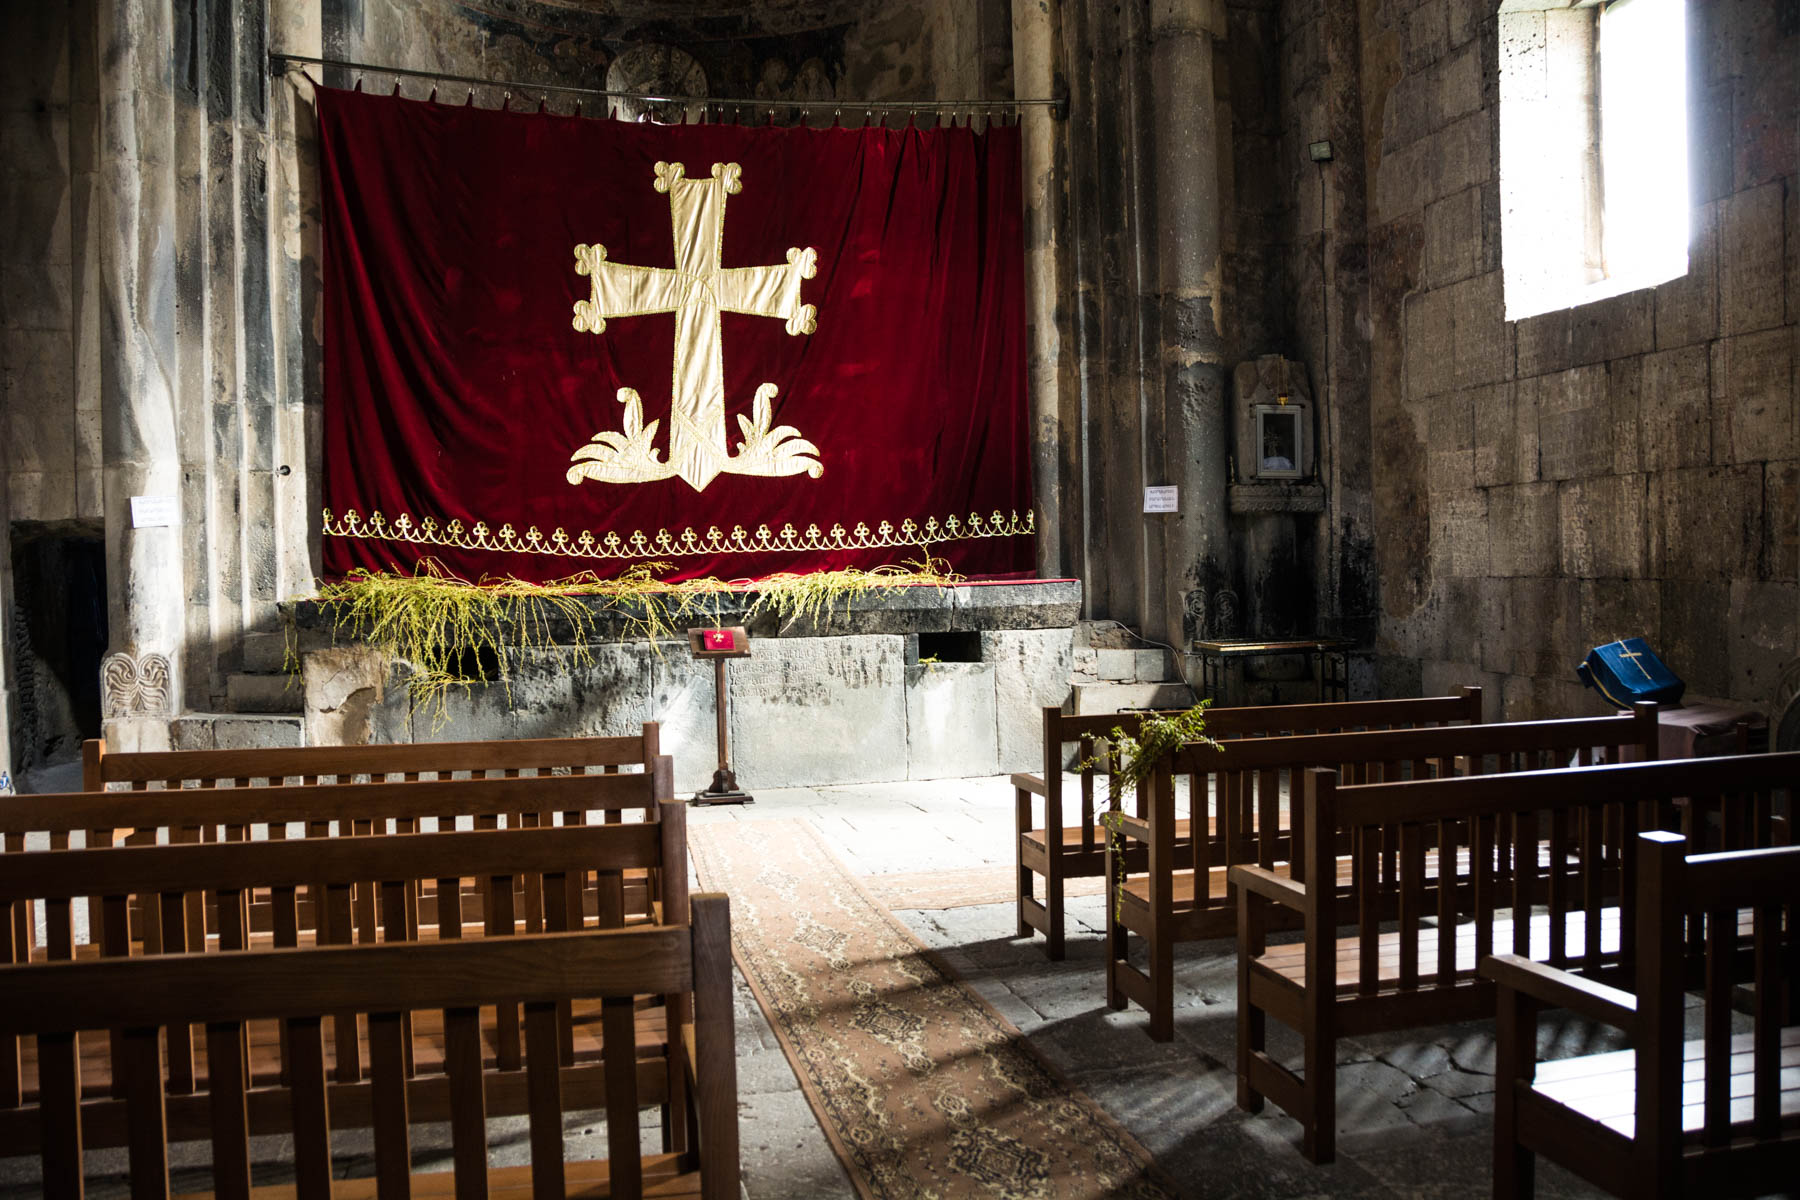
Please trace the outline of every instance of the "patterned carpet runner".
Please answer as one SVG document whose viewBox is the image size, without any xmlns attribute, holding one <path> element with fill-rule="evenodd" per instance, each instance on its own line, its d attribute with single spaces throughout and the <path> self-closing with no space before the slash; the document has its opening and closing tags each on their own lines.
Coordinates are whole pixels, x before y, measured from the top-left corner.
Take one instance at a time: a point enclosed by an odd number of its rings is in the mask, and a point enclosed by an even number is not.
<svg viewBox="0 0 1800 1200">
<path fill-rule="evenodd" d="M 1076 1200 L 1105 1197 L 1164 1198 L 1144 1150 L 1083 1093 L 1065 1083 L 987 1003 L 950 973 L 848 873 L 808 822 L 752 820 L 693 828 L 690 845 L 702 888 L 730 893 L 735 957 L 776 1033 L 821 1123 L 860 1193 L 875 1200 L 950 1200 L 979 1196 L 1023 1200 Z"/>
</svg>

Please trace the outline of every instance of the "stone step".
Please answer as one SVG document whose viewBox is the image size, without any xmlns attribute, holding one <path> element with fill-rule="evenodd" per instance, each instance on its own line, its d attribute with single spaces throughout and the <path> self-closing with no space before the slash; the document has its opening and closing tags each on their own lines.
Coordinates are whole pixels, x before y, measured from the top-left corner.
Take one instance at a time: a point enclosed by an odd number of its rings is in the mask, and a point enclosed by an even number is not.
<svg viewBox="0 0 1800 1200">
<path fill-rule="evenodd" d="M 171 748 L 179 750 L 234 749 L 255 749 L 297 747 L 305 744 L 304 717 L 292 715 L 223 713 L 219 714 L 189 713 L 175 719 L 170 726 Z"/>
<path fill-rule="evenodd" d="M 287 654 L 287 636 L 285 632 L 253 632 L 246 635 L 243 650 L 243 663 L 245 672 L 252 674 L 274 674 L 284 671 Z"/>
<path fill-rule="evenodd" d="M 303 711 L 303 687 L 298 676 L 283 674 L 234 674 L 227 677 L 227 702 L 230 709 L 237 713 L 299 713 Z"/>
<path fill-rule="evenodd" d="M 1187 684 L 1175 681 L 1136 683 L 1090 683 L 1076 682 L 1073 686 L 1075 715 L 1088 715 L 1114 713 L 1128 710 L 1186 708 L 1195 702 L 1192 691 Z"/>
</svg>

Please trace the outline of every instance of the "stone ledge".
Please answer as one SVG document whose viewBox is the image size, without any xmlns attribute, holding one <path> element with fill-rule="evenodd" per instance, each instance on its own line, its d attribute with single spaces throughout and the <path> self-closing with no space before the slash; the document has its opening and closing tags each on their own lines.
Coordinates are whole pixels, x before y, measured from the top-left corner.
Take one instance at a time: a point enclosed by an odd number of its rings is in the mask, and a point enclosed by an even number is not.
<svg viewBox="0 0 1800 1200">
<path fill-rule="evenodd" d="M 746 621 L 746 614 L 756 595 L 752 591 L 719 596 L 716 614 L 722 624 L 747 624 L 753 638 L 782 638 L 1009 629 L 1067 629 L 1078 620 L 1083 588 L 1078 580 L 1035 580 L 960 584 L 942 589 L 929 586 L 912 586 L 860 596 L 819 619 L 799 619 L 782 626 L 771 612 Z M 331 644 L 334 632 L 321 606 L 311 599 L 282 604 L 300 632 L 300 650 L 307 651 Z M 599 641 L 624 640 L 628 626 L 628 618 L 596 601 L 589 601 Z M 547 604 L 537 606 L 553 644 L 568 644 L 573 632 L 568 622 Z M 711 604 L 690 618 L 695 625 L 710 624 L 715 611 Z"/>
<path fill-rule="evenodd" d="M 1233 484 L 1228 488 L 1230 512 L 1238 514 L 1275 513 L 1283 512 L 1304 513 L 1320 513 L 1324 511 L 1324 489 L 1320 483 L 1259 482 Z"/>
</svg>

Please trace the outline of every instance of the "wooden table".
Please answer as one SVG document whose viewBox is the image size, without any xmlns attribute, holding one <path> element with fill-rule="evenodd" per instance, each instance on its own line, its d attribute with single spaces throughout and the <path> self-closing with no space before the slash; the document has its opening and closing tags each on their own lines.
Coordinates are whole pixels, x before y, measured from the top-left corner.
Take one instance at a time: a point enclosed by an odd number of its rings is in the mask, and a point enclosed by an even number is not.
<svg viewBox="0 0 1800 1200">
<path fill-rule="evenodd" d="M 1298 638 L 1279 640 L 1240 640 L 1198 641 L 1193 644 L 1202 661 L 1202 694 L 1204 698 L 1225 702 L 1225 683 L 1231 664 L 1255 657 L 1304 654 L 1310 657 L 1319 702 L 1347 699 L 1347 652 L 1354 644 L 1348 640 L 1331 638 Z"/>
</svg>

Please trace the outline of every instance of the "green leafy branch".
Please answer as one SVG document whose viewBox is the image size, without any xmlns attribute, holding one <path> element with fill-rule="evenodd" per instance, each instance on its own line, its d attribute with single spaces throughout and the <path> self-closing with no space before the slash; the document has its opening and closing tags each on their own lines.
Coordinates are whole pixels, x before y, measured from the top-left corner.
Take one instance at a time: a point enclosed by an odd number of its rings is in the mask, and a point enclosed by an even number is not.
<svg viewBox="0 0 1800 1200">
<path fill-rule="evenodd" d="M 1097 741 L 1095 754 L 1078 764 L 1077 770 L 1108 768 L 1115 779 L 1109 790 L 1108 809 L 1097 816 L 1104 830 L 1111 861 L 1116 863 L 1115 904 L 1122 904 L 1126 877 L 1123 826 L 1125 815 L 1120 806 L 1120 797 L 1127 789 L 1136 790 L 1157 770 L 1158 765 L 1186 744 L 1209 745 L 1223 752 L 1223 746 L 1205 733 L 1205 712 L 1212 702 L 1207 698 L 1187 710 L 1171 713 L 1148 713 L 1142 719 L 1135 734 L 1119 726 Z M 1204 800 L 1193 826 L 1195 836 L 1204 836 Z"/>
</svg>

